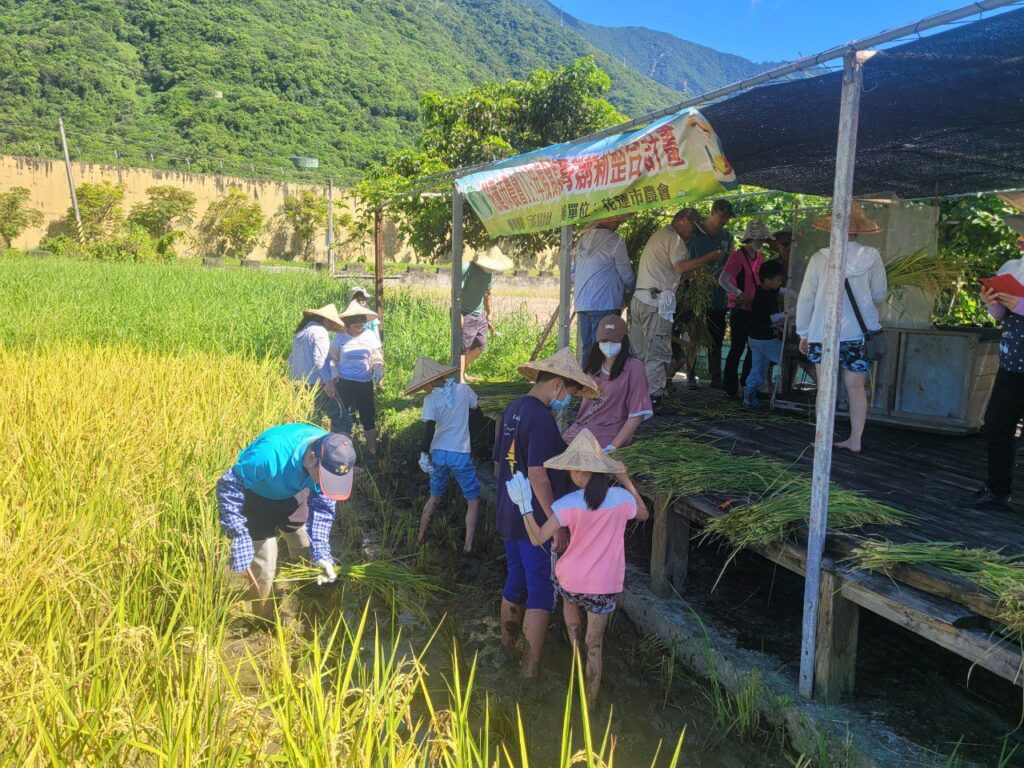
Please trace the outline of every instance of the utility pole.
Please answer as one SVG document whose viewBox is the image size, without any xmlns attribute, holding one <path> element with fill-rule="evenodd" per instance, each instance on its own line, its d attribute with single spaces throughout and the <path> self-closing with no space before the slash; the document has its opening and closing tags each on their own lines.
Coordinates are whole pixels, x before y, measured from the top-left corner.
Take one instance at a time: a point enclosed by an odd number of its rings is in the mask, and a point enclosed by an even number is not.
<svg viewBox="0 0 1024 768">
<path fill-rule="evenodd" d="M 71 200 L 77 229 L 78 241 L 81 242 L 83 238 L 83 233 L 82 224 L 75 187 L 72 168 L 70 159 L 63 120 L 59 117 L 59 129 Z"/>
<path fill-rule="evenodd" d="M 328 178 L 327 199 L 328 204 L 327 211 L 327 221 L 326 242 L 327 254 L 328 272 L 332 277 L 335 272 L 335 262 L 333 249 L 334 237 L 334 221 L 333 198 L 333 182 Z"/>
</svg>

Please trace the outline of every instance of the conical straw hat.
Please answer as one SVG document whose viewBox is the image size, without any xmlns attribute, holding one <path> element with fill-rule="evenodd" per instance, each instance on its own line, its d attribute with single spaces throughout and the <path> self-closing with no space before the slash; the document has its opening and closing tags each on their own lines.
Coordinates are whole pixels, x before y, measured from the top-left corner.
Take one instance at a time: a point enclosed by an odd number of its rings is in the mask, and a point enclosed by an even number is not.
<svg viewBox="0 0 1024 768">
<path fill-rule="evenodd" d="M 860 204 L 855 199 L 851 204 L 849 234 L 870 234 L 880 232 L 881 228 L 879 224 L 867 216 Z M 812 223 L 812 227 L 820 231 L 831 232 L 832 219 L 830 215 L 817 218 Z"/>
<path fill-rule="evenodd" d="M 333 330 L 339 330 L 343 328 L 343 323 L 338 314 L 335 304 L 331 303 L 317 309 L 309 309 L 303 310 L 303 317 L 313 317 L 323 321 L 326 325 L 331 326 Z"/>
<path fill-rule="evenodd" d="M 364 316 L 367 321 L 375 319 L 379 316 L 370 309 L 361 305 L 357 301 L 352 300 L 344 311 L 339 315 L 342 320 L 353 317 L 360 316 Z"/>
<path fill-rule="evenodd" d="M 446 378 L 459 371 L 459 366 L 445 366 L 432 359 L 422 356 L 417 356 L 411 381 L 402 395 L 408 396 L 425 385 Z"/>
<path fill-rule="evenodd" d="M 514 265 L 512 260 L 502 252 L 502 251 L 497 245 L 493 245 L 485 251 L 477 253 L 473 260 L 478 266 L 490 272 L 496 273 L 511 270 Z"/>
<path fill-rule="evenodd" d="M 548 372 L 577 382 L 582 388 L 580 395 L 585 398 L 597 398 L 600 392 L 597 383 L 583 371 L 569 347 L 563 347 L 550 357 L 545 359 L 524 363 L 518 367 L 518 372 L 531 382 L 536 382 L 540 372 Z"/>
<path fill-rule="evenodd" d="M 548 460 L 544 464 L 545 468 L 561 470 L 573 470 L 614 474 L 625 472 L 625 465 L 605 454 L 596 438 L 588 429 L 583 429 L 573 440 L 564 452 Z"/>
</svg>

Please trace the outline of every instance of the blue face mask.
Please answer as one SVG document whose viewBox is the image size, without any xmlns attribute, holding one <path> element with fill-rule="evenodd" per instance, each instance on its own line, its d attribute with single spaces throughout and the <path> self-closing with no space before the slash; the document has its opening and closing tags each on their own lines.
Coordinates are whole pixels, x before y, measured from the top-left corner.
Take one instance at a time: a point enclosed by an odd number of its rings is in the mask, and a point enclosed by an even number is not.
<svg viewBox="0 0 1024 768">
<path fill-rule="evenodd" d="M 563 410 L 571 404 L 572 397 L 570 394 L 566 394 L 563 398 L 551 401 L 550 407 L 553 411 L 558 412 Z"/>
</svg>

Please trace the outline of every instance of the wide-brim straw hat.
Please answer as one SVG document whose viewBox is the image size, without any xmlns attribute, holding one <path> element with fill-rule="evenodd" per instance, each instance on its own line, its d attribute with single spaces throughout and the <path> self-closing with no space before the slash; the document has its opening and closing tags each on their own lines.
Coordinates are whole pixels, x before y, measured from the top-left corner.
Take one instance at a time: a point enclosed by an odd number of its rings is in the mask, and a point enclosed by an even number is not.
<svg viewBox="0 0 1024 768">
<path fill-rule="evenodd" d="M 505 255 L 497 245 L 493 245 L 484 251 L 476 254 L 473 260 L 478 266 L 490 272 L 496 273 L 511 270 L 514 265 L 512 259 Z"/>
<path fill-rule="evenodd" d="M 754 219 L 748 222 L 741 238 L 742 242 L 759 241 L 767 241 L 771 239 L 771 234 L 766 224 L 762 221 Z"/>
<path fill-rule="evenodd" d="M 861 206 L 857 201 L 852 201 L 850 215 L 849 234 L 870 234 L 880 232 L 882 227 L 867 215 Z M 816 230 L 830 232 L 832 224 L 832 215 L 816 218 L 812 223 L 812 227 Z"/>
<path fill-rule="evenodd" d="M 333 326 L 334 330 L 339 330 L 344 326 L 341 318 L 334 303 L 330 303 L 322 307 L 315 309 L 307 309 L 303 310 L 303 316 L 308 318 L 310 317 L 315 318 L 330 326 Z"/>
<path fill-rule="evenodd" d="M 348 318 L 360 316 L 365 317 L 367 321 L 375 319 L 379 316 L 376 313 L 367 307 L 363 306 L 353 299 L 344 311 L 339 316 L 342 321 Z"/>
<path fill-rule="evenodd" d="M 586 398 L 595 398 L 599 396 L 600 392 L 597 382 L 583 371 L 569 347 L 563 347 L 550 357 L 545 359 L 524 363 L 518 367 L 518 372 L 531 382 L 535 382 L 541 372 L 547 372 L 576 382 L 581 388 L 580 396 Z"/>
<path fill-rule="evenodd" d="M 412 377 L 410 383 L 404 391 L 402 395 L 407 396 L 427 385 L 447 378 L 460 370 L 459 366 L 445 366 L 432 359 L 419 355 L 416 360 Z"/>
<path fill-rule="evenodd" d="M 583 429 L 572 441 L 564 452 L 544 462 L 544 468 L 563 470 L 573 470 L 599 473 L 614 474 L 624 472 L 626 468 L 624 464 L 612 458 L 603 451 L 598 441 L 589 429 Z"/>
</svg>

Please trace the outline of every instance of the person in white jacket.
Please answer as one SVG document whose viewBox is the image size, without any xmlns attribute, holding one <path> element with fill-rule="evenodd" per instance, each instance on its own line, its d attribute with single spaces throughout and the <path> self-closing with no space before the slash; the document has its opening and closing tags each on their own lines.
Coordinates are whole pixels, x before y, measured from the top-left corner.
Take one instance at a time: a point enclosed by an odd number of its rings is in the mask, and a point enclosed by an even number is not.
<svg viewBox="0 0 1024 768">
<path fill-rule="evenodd" d="M 868 217 L 855 201 L 851 209 L 850 238 L 846 253 L 846 275 L 867 329 L 873 331 L 881 327 L 877 305 L 885 301 L 888 291 L 886 272 L 879 252 L 876 248 L 856 242 L 856 235 L 880 232 L 880 226 Z M 835 443 L 835 447 L 859 453 L 862 447 L 862 438 L 867 412 L 867 379 L 872 363 L 866 359 L 864 335 L 844 287 L 841 296 L 840 342 L 839 355 L 844 385 L 847 391 L 851 431 L 848 439 Z M 800 349 L 817 368 L 819 382 L 825 314 L 825 283 L 828 265 L 828 247 L 816 252 L 809 261 L 798 296 L 796 324 Z M 830 231 L 832 217 L 822 217 L 813 223 L 815 229 Z"/>
</svg>

